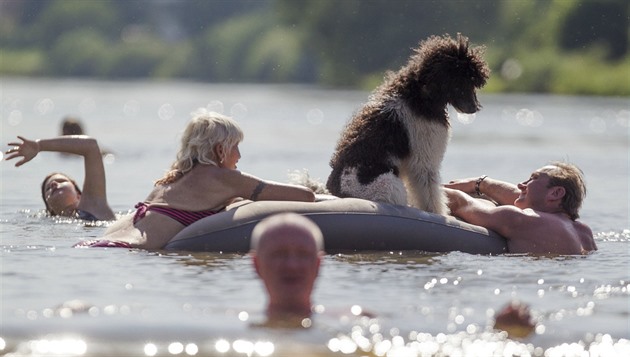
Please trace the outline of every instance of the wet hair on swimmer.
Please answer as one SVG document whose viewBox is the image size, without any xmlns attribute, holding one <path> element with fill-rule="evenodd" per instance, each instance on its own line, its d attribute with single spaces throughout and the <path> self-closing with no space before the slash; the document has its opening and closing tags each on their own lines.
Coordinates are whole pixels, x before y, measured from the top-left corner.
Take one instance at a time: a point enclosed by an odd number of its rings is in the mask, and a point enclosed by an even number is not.
<svg viewBox="0 0 630 357">
<path fill-rule="evenodd" d="M 62 175 L 66 177 L 73 185 L 78 194 L 82 193 L 80 188 L 76 182 L 76 181 L 71 178 L 65 174 L 63 173 L 57 172 L 53 172 L 46 176 L 43 181 L 41 185 L 41 190 L 42 196 L 43 202 L 44 200 L 46 210 L 49 215 L 54 216 L 58 215 L 58 213 L 54 212 L 50 207 L 47 201 L 45 192 L 46 190 L 46 184 L 51 177 L 55 175 Z"/>
<path fill-rule="evenodd" d="M 156 185 L 170 183 L 174 182 L 178 179 L 185 173 L 191 170 L 197 163 L 217 165 L 217 163 L 225 160 L 230 150 L 244 139 L 244 135 L 242 130 L 236 121 L 229 117 L 218 113 L 209 111 L 204 108 L 200 108 L 192 113 L 192 118 L 186 127 L 182 135 L 180 148 L 177 154 L 175 162 L 171 166 L 170 171 L 162 178 L 156 181 Z M 218 143 L 223 147 L 223 157 L 217 157 L 214 149 Z"/>
<path fill-rule="evenodd" d="M 323 235 L 319 227 L 311 219 L 295 213 L 281 213 L 266 218 L 256 225 L 253 230 L 252 233 L 250 245 L 251 250 L 255 251 L 258 249 L 261 239 L 267 232 L 275 230 L 281 227 L 288 227 L 298 229 L 309 233 L 313 238 L 315 242 L 317 251 L 321 253 L 324 249 Z"/>
</svg>

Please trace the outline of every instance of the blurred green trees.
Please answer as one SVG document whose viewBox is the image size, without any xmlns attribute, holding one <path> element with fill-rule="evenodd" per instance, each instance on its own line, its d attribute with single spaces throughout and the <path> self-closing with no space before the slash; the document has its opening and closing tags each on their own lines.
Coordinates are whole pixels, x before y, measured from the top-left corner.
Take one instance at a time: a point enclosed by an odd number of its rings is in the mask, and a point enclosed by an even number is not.
<svg viewBox="0 0 630 357">
<path fill-rule="evenodd" d="M 501 92 L 543 92 L 630 96 L 629 6 L 626 0 L 487 0 L 465 1 L 443 0 L 162 0 L 0 0 L 0 75 L 96 77 L 101 78 L 184 78 L 202 81 L 225 82 L 297 82 L 371 89 L 380 82 L 385 71 L 399 69 L 419 41 L 431 35 L 464 33 L 476 45 L 486 45 L 486 57 L 493 71 L 486 90 Z"/>
</svg>

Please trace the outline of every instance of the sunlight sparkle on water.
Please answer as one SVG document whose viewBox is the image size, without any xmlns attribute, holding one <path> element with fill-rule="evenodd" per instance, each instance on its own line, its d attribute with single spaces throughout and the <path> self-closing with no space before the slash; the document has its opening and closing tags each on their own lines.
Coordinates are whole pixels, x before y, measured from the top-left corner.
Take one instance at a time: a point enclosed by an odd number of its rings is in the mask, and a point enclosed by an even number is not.
<svg viewBox="0 0 630 357">
<path fill-rule="evenodd" d="M 509 80 L 516 80 L 521 76 L 523 72 L 523 68 L 521 64 L 517 59 L 513 58 L 508 58 L 501 66 L 500 73 L 503 78 Z"/>
<path fill-rule="evenodd" d="M 247 355 L 251 355 L 254 350 L 254 345 L 251 341 L 239 339 L 233 342 L 232 345 L 233 350 L 238 353 L 242 353 Z"/>
<path fill-rule="evenodd" d="M 543 115 L 539 111 L 527 109 L 528 108 L 524 108 L 519 110 L 516 114 L 516 119 L 517 123 L 523 126 L 534 127 L 538 127 L 542 125 L 544 121 Z"/>
<path fill-rule="evenodd" d="M 12 126 L 17 126 L 22 122 L 23 118 L 23 116 L 22 111 L 15 109 L 10 112 L 8 117 L 7 120 L 8 124 Z"/>
<path fill-rule="evenodd" d="M 39 100 L 35 106 L 35 111 L 42 115 L 44 115 L 53 111 L 55 107 L 55 105 L 52 99 L 48 98 L 44 98 L 44 99 Z"/>
<path fill-rule="evenodd" d="M 336 352 L 340 352 L 344 354 L 349 354 L 354 353 L 357 349 L 357 344 L 350 338 L 346 336 L 342 336 L 339 338 L 332 338 L 328 343 L 328 347 L 331 351 Z"/>
<path fill-rule="evenodd" d="M 111 153 L 107 153 L 104 157 L 103 155 L 103 160 L 104 164 L 109 165 L 113 164 L 114 163 L 116 158 L 115 155 Z"/>
<path fill-rule="evenodd" d="M 216 100 L 212 100 L 206 107 L 206 109 L 211 112 L 214 112 L 222 114 L 224 111 L 224 104 L 220 101 Z"/>
<path fill-rule="evenodd" d="M 42 339 L 29 342 L 30 348 L 34 355 L 44 355 L 48 354 L 64 356 L 77 356 L 84 355 L 87 349 L 87 345 L 86 342 L 80 339 L 67 339 Z"/>
<path fill-rule="evenodd" d="M 473 123 L 476 117 L 476 113 L 470 114 L 461 113 L 457 112 L 457 120 L 461 123 L 467 125 Z"/>
<path fill-rule="evenodd" d="M 159 118 L 165 121 L 172 119 L 172 118 L 175 114 L 175 110 L 173 106 L 168 103 L 164 103 L 166 104 L 161 105 L 159 109 L 158 110 L 158 114 Z"/>
<path fill-rule="evenodd" d="M 304 318 L 301 322 L 301 326 L 304 328 L 310 328 L 312 325 L 312 320 L 309 318 Z"/>
<path fill-rule="evenodd" d="M 317 108 L 308 111 L 307 116 L 307 122 L 313 125 L 318 125 L 322 123 L 323 121 L 324 115 L 323 111 Z"/>
<path fill-rule="evenodd" d="M 230 342 L 224 339 L 219 339 L 215 344 L 215 349 L 220 353 L 225 353 L 229 351 L 230 349 Z"/>
<path fill-rule="evenodd" d="M 144 347 L 144 354 L 147 356 L 154 356 L 156 355 L 158 350 L 156 345 L 152 343 L 147 343 Z"/>
<path fill-rule="evenodd" d="M 246 105 L 242 103 L 236 103 L 231 107 L 230 112 L 230 116 L 234 119 L 238 121 L 242 120 L 246 118 L 248 114 L 248 109 Z"/>
<path fill-rule="evenodd" d="M 241 321 L 247 321 L 249 318 L 249 314 L 245 311 L 241 311 L 238 315 L 238 319 Z"/>
<path fill-rule="evenodd" d="M 133 117 L 137 115 L 140 109 L 140 105 L 138 101 L 136 100 L 128 100 L 123 106 L 123 112 L 125 116 Z"/>
<path fill-rule="evenodd" d="M 198 353 L 199 349 L 197 345 L 193 343 L 188 343 L 185 348 L 185 352 L 189 355 L 195 355 Z"/>
<path fill-rule="evenodd" d="M 359 329 L 353 329 L 351 336 L 340 335 L 328 341 L 328 348 L 333 352 L 354 353 L 358 349 L 369 352 L 377 356 L 432 356 L 436 355 L 459 356 L 488 356 L 492 355 L 521 356 L 551 356 L 541 348 L 528 344 L 508 339 L 506 333 L 482 332 L 484 330 L 478 326 L 472 324 L 467 327 L 467 331 L 447 334 L 441 333 L 435 335 L 413 331 L 409 334 L 407 342 L 402 336 L 394 336 L 391 340 L 385 339 L 379 334 L 373 334 L 371 339 L 363 335 Z M 546 329 L 541 325 L 537 327 L 537 334 L 542 334 Z"/>
<path fill-rule="evenodd" d="M 179 354 L 183 352 L 184 350 L 184 346 L 182 343 L 178 342 L 173 342 L 168 345 L 168 352 L 172 354 Z"/>
<path fill-rule="evenodd" d="M 269 356 L 275 351 L 275 347 L 273 343 L 272 342 L 264 341 L 257 341 L 254 345 L 254 349 L 256 353 L 260 356 L 264 357 Z"/>
</svg>

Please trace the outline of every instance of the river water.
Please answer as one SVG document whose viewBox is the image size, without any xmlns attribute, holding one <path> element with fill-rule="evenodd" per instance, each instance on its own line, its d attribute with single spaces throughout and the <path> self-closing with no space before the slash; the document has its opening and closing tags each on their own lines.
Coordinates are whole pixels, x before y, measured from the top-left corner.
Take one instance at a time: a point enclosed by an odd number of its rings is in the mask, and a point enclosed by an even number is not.
<svg viewBox="0 0 630 357">
<path fill-rule="evenodd" d="M 459 117 L 451 111 L 453 134 L 442 169 L 444 181 L 483 174 L 517 183 L 551 160 L 567 160 L 583 168 L 589 189 L 581 218 L 593 228 L 600 251 L 582 257 L 482 256 L 459 253 L 390 252 L 325 256 L 313 296 L 318 309 L 310 329 L 282 330 L 259 327 L 266 298 L 247 255 L 165 252 L 117 249 L 74 249 L 70 246 L 81 239 L 100 237 L 106 225 L 45 217 L 38 185 L 47 173 L 61 170 L 82 181 L 82 161 L 52 153 L 43 153 L 19 169 L 10 162 L 0 162 L 0 356 L 166 356 L 183 355 L 218 356 L 301 356 L 305 355 L 446 356 L 534 355 L 543 356 L 622 356 L 630 354 L 630 294 L 629 151 L 630 101 L 626 98 L 565 97 L 541 95 L 481 95 L 483 110 L 473 117 Z M 343 124 L 366 101 L 368 93 L 297 86 L 203 84 L 182 82 L 114 82 L 4 78 L 0 80 L 2 152 L 17 135 L 40 139 L 58 134 L 61 117 L 73 113 L 82 119 L 88 134 L 94 136 L 111 155 L 106 156 L 109 201 L 115 211 L 124 214 L 147 195 L 154 180 L 160 177 L 174 158 L 180 134 L 193 110 L 207 106 L 235 117 L 246 132 L 239 169 L 264 178 L 286 182 L 291 171 L 306 169 L 312 177 L 326 181 L 329 159 Z M 514 299 L 529 304 L 537 325 L 534 334 L 517 341 L 492 330 L 493 313 Z M 352 314 L 359 308 L 376 316 L 370 319 Z"/>
</svg>

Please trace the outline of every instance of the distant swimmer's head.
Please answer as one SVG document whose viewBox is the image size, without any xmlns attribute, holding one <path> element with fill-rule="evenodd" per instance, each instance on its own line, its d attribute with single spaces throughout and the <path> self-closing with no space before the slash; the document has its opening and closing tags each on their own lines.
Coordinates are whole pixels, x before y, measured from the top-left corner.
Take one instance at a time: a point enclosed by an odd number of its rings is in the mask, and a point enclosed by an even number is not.
<svg viewBox="0 0 630 357">
<path fill-rule="evenodd" d="M 61 135 L 84 135 L 85 133 L 81 123 L 79 119 L 74 117 L 67 116 L 62 120 L 61 131 Z"/>
</svg>

